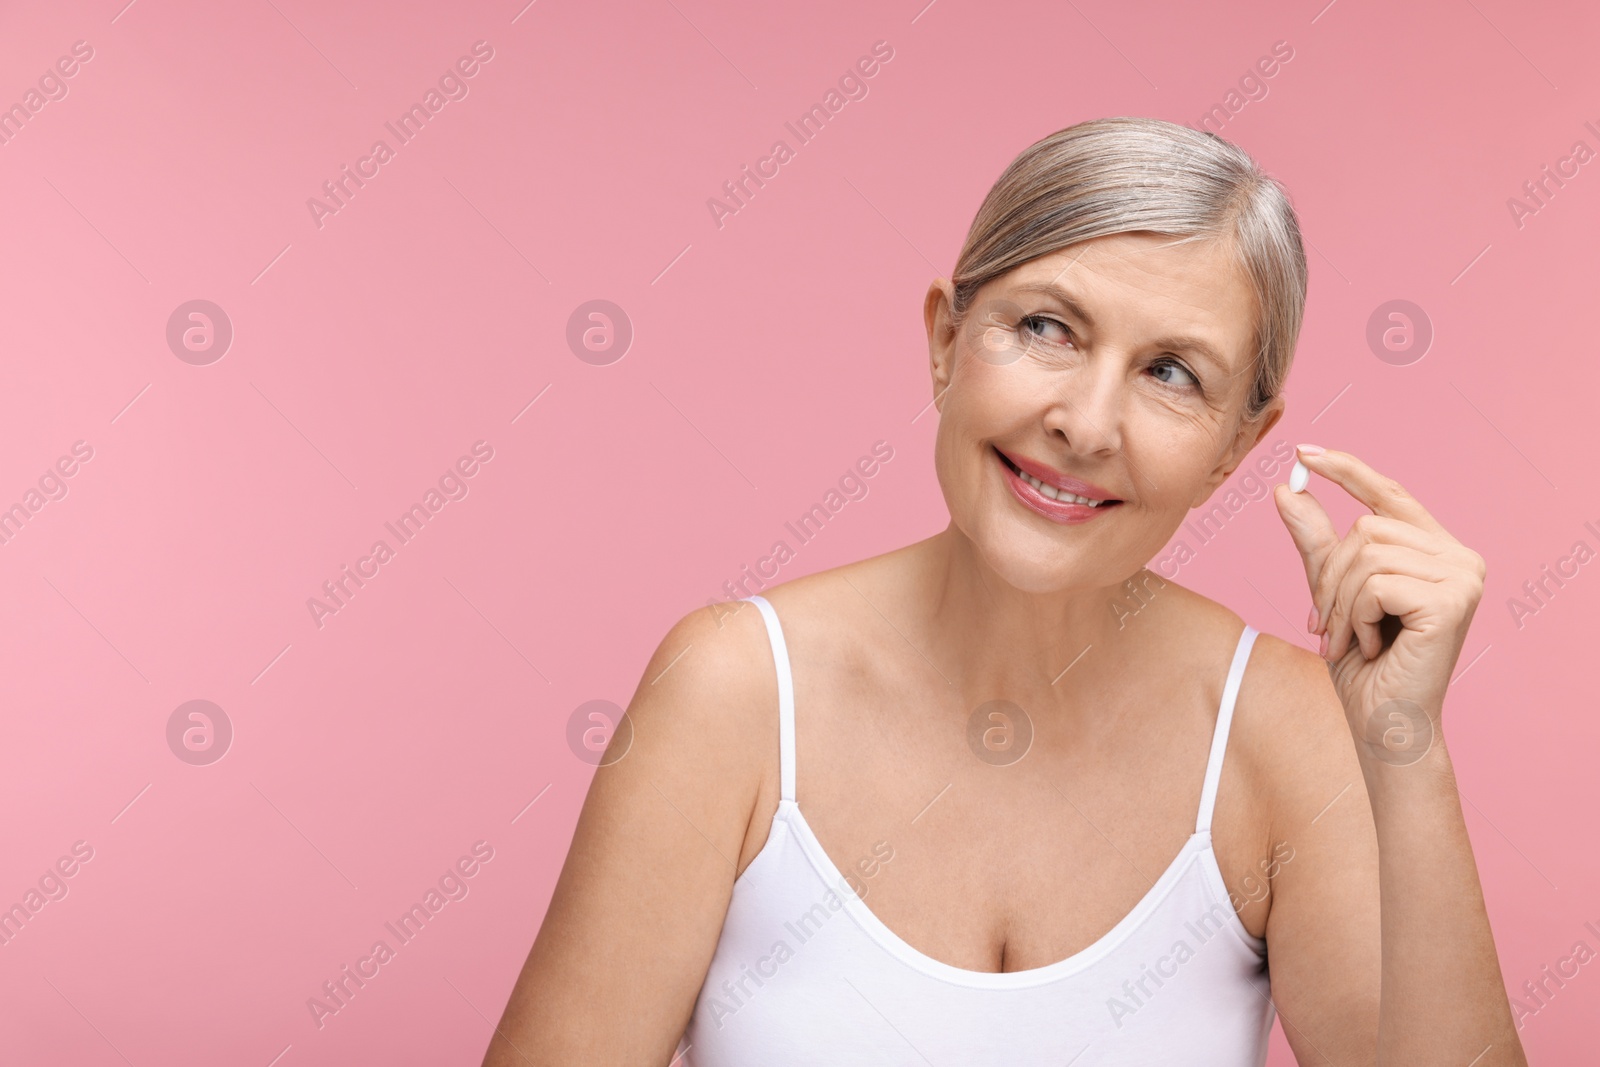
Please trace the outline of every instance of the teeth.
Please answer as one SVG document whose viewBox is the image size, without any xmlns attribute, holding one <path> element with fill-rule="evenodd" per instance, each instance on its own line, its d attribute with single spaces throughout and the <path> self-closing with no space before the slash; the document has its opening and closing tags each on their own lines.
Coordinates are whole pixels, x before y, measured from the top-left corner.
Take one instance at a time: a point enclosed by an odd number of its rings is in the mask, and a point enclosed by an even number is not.
<svg viewBox="0 0 1600 1067">
<path fill-rule="evenodd" d="M 1024 472 L 1019 471 L 1017 475 L 1047 498 L 1095 507 L 1101 506 L 1105 501 L 1093 500 L 1055 488 Z"/>
</svg>

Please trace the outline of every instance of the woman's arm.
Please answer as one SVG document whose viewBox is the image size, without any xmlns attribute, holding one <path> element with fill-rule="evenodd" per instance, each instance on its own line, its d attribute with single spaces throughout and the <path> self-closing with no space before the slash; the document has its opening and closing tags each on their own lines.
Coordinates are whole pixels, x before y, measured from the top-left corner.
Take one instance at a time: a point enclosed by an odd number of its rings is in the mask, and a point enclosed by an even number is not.
<svg viewBox="0 0 1600 1067">
<path fill-rule="evenodd" d="M 1249 746 L 1240 764 L 1253 767 L 1273 814 L 1266 847 L 1277 870 L 1268 869 L 1265 933 L 1273 998 L 1286 1039 L 1300 1064 L 1326 1067 L 1370 1066 L 1375 1062 L 1381 993 L 1380 860 L 1371 807 L 1342 706 L 1330 684 L 1325 664 L 1314 654 L 1265 634 L 1258 638 L 1240 696 L 1240 709 L 1254 721 L 1234 727 L 1240 742 Z"/>
<path fill-rule="evenodd" d="M 546 915 L 485 1056 L 484 1067 L 525 1067 L 536 1064 L 669 1065 L 715 951 L 770 749 L 776 774 L 777 714 L 776 681 L 760 618 L 754 608 L 718 619 L 710 608 L 693 612 L 672 629 L 654 654 L 628 709 L 633 739 L 624 757 L 596 770 Z M 616 747 L 627 734 L 619 729 L 611 741 Z"/>
<path fill-rule="evenodd" d="M 1430 749 L 1415 763 L 1397 764 L 1363 755 L 1362 768 L 1377 830 L 1382 911 L 1383 965 L 1383 1002 L 1378 1045 L 1380 1063 L 1473 1063 L 1475 1067 L 1526 1064 L 1508 1001 L 1450 761 L 1442 736 L 1436 736 Z"/>
<path fill-rule="evenodd" d="M 1341 540 L 1315 498 L 1279 488 L 1274 498 L 1305 563 L 1315 614 L 1310 630 L 1323 634 L 1327 672 L 1354 745 L 1354 767 L 1369 806 L 1376 845 L 1381 929 L 1380 1001 L 1374 1050 L 1378 1064 L 1526 1067 L 1509 1006 L 1440 722 L 1445 694 L 1483 588 L 1484 561 L 1452 537 L 1405 489 L 1344 451 L 1301 452 L 1302 463 L 1345 488 L 1370 509 Z M 1339 901 L 1304 885 L 1302 870 L 1282 882 L 1268 929 L 1280 924 L 1297 954 L 1320 953 L 1326 963 L 1290 962 L 1290 970 L 1327 973 L 1333 988 L 1350 996 L 1349 967 L 1338 977 L 1347 949 L 1334 942 L 1311 947 L 1303 931 L 1320 925 L 1336 931 L 1352 922 L 1338 916 Z M 1292 992 L 1313 1005 L 1322 996 L 1303 975 Z M 1295 1047 L 1302 1063 L 1323 1062 L 1308 1036 L 1307 1048 Z M 1311 900 L 1334 915 L 1313 915 L 1305 905 Z"/>
</svg>

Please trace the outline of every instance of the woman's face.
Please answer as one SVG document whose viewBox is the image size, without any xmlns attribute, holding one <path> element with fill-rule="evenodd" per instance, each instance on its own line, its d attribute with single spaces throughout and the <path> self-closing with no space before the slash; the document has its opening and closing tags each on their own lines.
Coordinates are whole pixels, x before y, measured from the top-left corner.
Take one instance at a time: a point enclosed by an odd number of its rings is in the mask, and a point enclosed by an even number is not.
<svg viewBox="0 0 1600 1067">
<path fill-rule="evenodd" d="M 1166 544 L 1189 510 L 1205 501 L 1283 412 L 1281 399 L 1248 425 L 1242 416 L 1253 380 L 1250 363 L 1256 306 L 1249 282 L 1223 245 L 1140 233 L 1097 238 L 1030 262 L 981 287 L 959 332 L 950 330 L 950 283 L 941 278 L 930 288 L 925 307 L 937 407 L 941 415 L 935 453 L 937 474 L 953 520 L 995 571 L 1019 590 L 1038 592 L 1113 586 L 1134 575 Z M 1080 496 L 1107 501 L 1093 507 L 1020 478 L 1013 465 Z"/>
</svg>

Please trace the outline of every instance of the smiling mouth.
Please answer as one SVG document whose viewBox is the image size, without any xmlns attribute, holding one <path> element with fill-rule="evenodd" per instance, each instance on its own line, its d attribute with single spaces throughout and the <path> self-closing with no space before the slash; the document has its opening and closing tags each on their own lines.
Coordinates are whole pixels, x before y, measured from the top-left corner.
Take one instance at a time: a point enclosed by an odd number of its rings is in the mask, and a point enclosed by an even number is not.
<svg viewBox="0 0 1600 1067">
<path fill-rule="evenodd" d="M 1046 483 L 1022 470 L 997 448 L 993 450 L 1001 461 L 1011 472 L 1041 495 L 1049 499 L 1064 503 L 1076 504 L 1104 510 L 1124 502 L 1119 499 L 1096 499 L 1076 495 Z"/>
</svg>

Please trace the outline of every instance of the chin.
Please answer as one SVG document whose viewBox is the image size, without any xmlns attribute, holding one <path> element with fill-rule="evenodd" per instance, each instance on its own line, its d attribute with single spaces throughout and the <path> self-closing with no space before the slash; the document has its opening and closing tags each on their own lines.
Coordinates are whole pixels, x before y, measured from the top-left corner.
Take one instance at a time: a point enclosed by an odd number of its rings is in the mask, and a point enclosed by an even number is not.
<svg viewBox="0 0 1600 1067">
<path fill-rule="evenodd" d="M 1147 530 L 1151 544 L 1131 543 L 1118 536 L 1108 544 L 1106 538 L 1087 539 L 1068 534 L 1064 541 L 1005 514 L 990 514 L 975 528 L 965 523 L 959 524 L 979 556 L 997 576 L 1019 591 L 1035 594 L 1055 594 L 1064 592 L 1112 588 L 1135 576 L 1161 549 L 1173 531 Z M 1078 532 L 1082 527 L 1065 527 Z"/>
<path fill-rule="evenodd" d="M 1099 561 L 1087 557 L 1081 549 L 1064 550 L 1055 542 L 1011 531 L 974 540 L 975 547 L 989 568 L 1010 586 L 1024 592 L 1036 594 L 1050 594 L 1102 585 L 1105 568 Z"/>
</svg>

